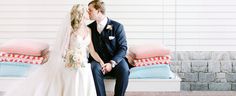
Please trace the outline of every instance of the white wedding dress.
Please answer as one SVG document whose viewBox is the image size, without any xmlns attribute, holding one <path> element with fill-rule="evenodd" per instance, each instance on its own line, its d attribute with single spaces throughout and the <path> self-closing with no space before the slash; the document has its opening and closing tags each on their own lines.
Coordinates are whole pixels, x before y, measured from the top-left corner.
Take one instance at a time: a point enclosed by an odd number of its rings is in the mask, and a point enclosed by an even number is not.
<svg viewBox="0 0 236 96">
<path fill-rule="evenodd" d="M 64 39 L 58 39 L 60 43 L 57 46 L 60 48 L 55 48 L 54 52 L 51 54 L 48 63 L 47 63 L 43 65 L 37 70 L 33 72 L 32 73 L 28 78 L 19 84 L 14 88 L 6 93 L 6 96 L 97 96 L 96 93 L 95 87 L 91 70 L 90 63 L 88 63 L 88 46 L 91 41 L 91 39 L 90 35 L 88 35 L 84 38 L 77 36 L 78 37 L 74 39 L 76 40 L 70 44 L 75 47 L 80 49 L 82 52 L 83 59 L 83 63 L 86 67 L 80 67 L 76 69 L 73 69 L 65 67 L 65 63 L 60 54 L 64 54 L 65 47 L 68 40 L 69 35 L 68 37 L 69 32 L 67 33 L 60 33 L 61 37 L 58 38 L 66 38 Z"/>
<path fill-rule="evenodd" d="M 80 36 L 75 36 L 77 37 L 71 40 L 75 42 L 71 42 L 70 46 L 77 48 L 80 50 L 81 50 L 82 56 L 85 59 L 82 59 L 83 64 L 82 68 L 80 65 L 79 68 L 75 70 L 73 69 L 65 69 L 64 76 L 64 78 L 67 78 L 64 82 L 65 82 L 65 85 L 69 85 L 64 87 L 66 88 L 64 89 L 68 90 L 64 92 L 67 93 L 62 96 L 96 96 L 96 92 L 94 82 L 90 63 L 88 63 L 88 47 L 91 41 L 90 35 L 88 35 L 84 38 Z M 70 75 L 68 79 L 68 75 L 69 73 L 71 76 Z M 71 92 L 71 90 L 74 90 L 74 92 Z M 69 78 L 71 77 L 76 77 L 74 78 Z M 76 84 L 71 84 L 71 83 L 75 83 Z"/>
<path fill-rule="evenodd" d="M 75 85 L 75 94 L 76 95 L 72 95 L 74 96 L 96 96 L 96 92 L 94 82 L 90 63 L 88 63 L 88 47 L 90 43 L 91 38 L 89 34 L 86 34 L 88 35 L 84 38 L 81 36 L 76 36 L 75 40 L 71 40 L 75 42 L 71 42 L 70 46 L 77 48 L 80 50 L 81 50 L 82 56 L 83 58 L 87 58 L 86 59 L 82 59 L 83 64 L 82 68 L 80 65 L 79 67 L 76 71 L 76 81 L 75 83 L 77 84 L 73 84 L 71 85 Z M 74 89 L 70 89 L 74 87 L 71 87 L 69 86 L 68 90 L 74 90 Z M 72 96 L 67 94 L 63 96 Z M 69 71 L 70 74 L 70 70 L 66 70 Z M 71 84 L 66 84 L 69 85 Z M 67 75 L 66 73 L 65 75 Z"/>
</svg>

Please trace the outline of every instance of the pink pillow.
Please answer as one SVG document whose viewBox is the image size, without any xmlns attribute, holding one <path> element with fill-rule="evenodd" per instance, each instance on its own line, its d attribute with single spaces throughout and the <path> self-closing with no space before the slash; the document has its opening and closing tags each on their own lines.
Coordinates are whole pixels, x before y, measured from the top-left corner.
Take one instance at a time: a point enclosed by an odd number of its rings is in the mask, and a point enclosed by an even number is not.
<svg viewBox="0 0 236 96">
<path fill-rule="evenodd" d="M 48 53 L 49 49 L 49 45 L 46 43 L 35 41 L 30 40 L 18 39 L 13 39 L 15 40 L 11 40 L 6 42 L 1 45 L 0 46 L 0 52 L 12 53 L 21 54 L 27 55 L 38 56 L 42 56 L 47 53 Z"/>
<path fill-rule="evenodd" d="M 163 56 L 170 55 L 170 49 L 169 49 L 165 47 L 161 44 L 143 44 L 139 45 L 133 45 L 129 47 L 129 52 L 130 52 L 135 55 L 133 56 L 138 59 L 153 57 L 158 56 Z"/>
<path fill-rule="evenodd" d="M 134 65 L 132 65 L 138 67 L 142 66 L 146 66 L 160 64 L 170 64 L 170 59 L 172 58 L 168 55 L 166 56 L 159 56 L 147 58 L 139 59 L 135 59 L 134 61 Z"/>
<path fill-rule="evenodd" d="M 31 56 L 19 54 L 3 53 L 0 52 L 0 62 L 19 62 L 23 63 L 36 64 L 43 64 L 47 62 L 48 58 L 48 55 L 50 54 L 46 54 L 43 56 Z"/>
<path fill-rule="evenodd" d="M 10 57 L 0 57 L 0 62 L 17 62 L 22 63 L 35 64 L 43 64 L 48 61 L 47 60 L 47 59 L 33 60 L 20 58 Z"/>
<path fill-rule="evenodd" d="M 129 64 L 132 66 L 134 66 L 134 64 L 135 54 L 131 53 L 128 49 L 126 56 L 127 59 Z"/>
</svg>

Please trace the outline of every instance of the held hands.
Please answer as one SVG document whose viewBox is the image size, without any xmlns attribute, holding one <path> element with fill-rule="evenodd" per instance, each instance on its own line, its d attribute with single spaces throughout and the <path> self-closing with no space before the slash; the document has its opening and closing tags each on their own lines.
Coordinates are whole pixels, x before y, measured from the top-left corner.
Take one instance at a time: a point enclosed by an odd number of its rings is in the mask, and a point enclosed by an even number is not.
<svg viewBox="0 0 236 96">
<path fill-rule="evenodd" d="M 106 63 L 102 65 L 102 70 L 103 74 L 105 74 L 111 71 L 112 69 L 111 63 Z"/>
<path fill-rule="evenodd" d="M 103 67 L 106 65 L 104 63 L 101 59 L 100 62 L 99 62 L 101 66 L 101 70 L 104 75 L 105 73 L 105 71 Z"/>
</svg>

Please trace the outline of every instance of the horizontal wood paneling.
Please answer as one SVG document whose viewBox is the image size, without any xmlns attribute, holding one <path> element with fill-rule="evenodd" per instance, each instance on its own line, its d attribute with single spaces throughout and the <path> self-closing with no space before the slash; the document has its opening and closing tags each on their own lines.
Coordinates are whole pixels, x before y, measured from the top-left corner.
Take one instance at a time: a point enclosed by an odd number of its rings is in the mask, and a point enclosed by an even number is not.
<svg viewBox="0 0 236 96">
<path fill-rule="evenodd" d="M 236 51 L 236 22 L 235 24 L 236 18 L 236 9 L 235 4 L 236 6 L 236 1 L 234 0 L 176 0 L 176 47 L 177 51 Z"/>
<path fill-rule="evenodd" d="M 236 6 L 236 0 L 144 0 L 146 1 L 138 0 L 104 0 L 107 7 L 107 16 L 117 21 L 121 22 L 124 26 L 126 31 L 129 45 L 130 44 L 152 42 L 161 42 L 172 50 L 181 51 L 212 51 L 216 50 L 227 51 L 232 51 L 236 50 Z M 63 19 L 75 2 L 82 2 L 86 7 L 89 0 L 78 1 L 58 0 L 1 0 L 0 7 L 0 43 L 1 43 L 13 38 L 19 38 L 43 40 L 43 41 L 48 42 L 52 45 Z"/>
<path fill-rule="evenodd" d="M 21 1 L 15 0 L 3 0 L 0 5 L 0 21 L 1 19 L 0 26 L 0 35 L 2 36 L 0 39 L 0 43 L 13 38 L 21 38 L 42 40 L 52 43 L 55 38 L 60 26 L 62 21 L 64 17 L 68 12 L 71 7 L 72 1 L 62 0 L 56 1 L 58 0 L 19 0 Z M 104 0 L 106 4 L 107 13 L 106 13 L 108 17 L 120 22 L 124 25 L 126 31 L 129 44 L 152 42 L 159 42 L 166 43 L 167 46 L 173 46 L 174 34 L 173 36 L 174 30 L 174 23 L 175 19 L 172 19 L 176 16 L 171 15 L 174 11 L 173 6 L 162 6 L 164 5 L 173 4 L 172 0 L 166 0 L 164 3 L 163 0 L 150 0 L 144 1 L 138 0 Z M 90 0 L 86 0 L 82 1 L 78 0 L 86 6 Z M 165 10 L 165 14 L 163 13 Z M 172 40 L 172 42 L 168 41 Z"/>
</svg>

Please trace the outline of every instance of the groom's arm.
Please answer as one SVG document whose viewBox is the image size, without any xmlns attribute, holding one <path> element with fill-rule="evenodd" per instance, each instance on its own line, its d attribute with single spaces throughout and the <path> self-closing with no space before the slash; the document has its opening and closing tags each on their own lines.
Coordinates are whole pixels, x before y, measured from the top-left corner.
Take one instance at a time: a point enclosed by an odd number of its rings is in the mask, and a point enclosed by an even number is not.
<svg viewBox="0 0 236 96">
<path fill-rule="evenodd" d="M 122 24 L 119 24 L 116 30 L 115 29 L 116 32 L 115 39 L 116 37 L 118 49 L 116 51 L 115 49 L 115 54 L 112 59 L 114 61 L 118 64 L 125 56 L 127 51 L 127 43 L 126 36 L 124 28 Z"/>
</svg>

